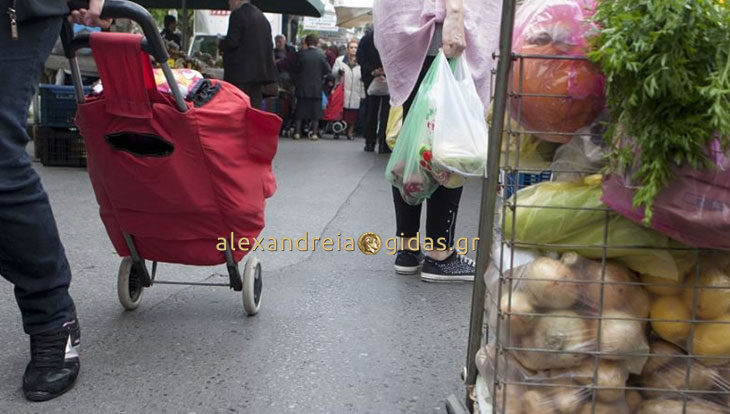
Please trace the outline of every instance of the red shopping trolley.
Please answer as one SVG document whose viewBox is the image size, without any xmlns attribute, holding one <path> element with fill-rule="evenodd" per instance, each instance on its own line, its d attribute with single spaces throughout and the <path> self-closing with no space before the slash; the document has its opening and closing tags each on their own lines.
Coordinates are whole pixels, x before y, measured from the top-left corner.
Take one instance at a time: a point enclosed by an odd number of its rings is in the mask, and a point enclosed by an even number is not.
<svg viewBox="0 0 730 414">
<path fill-rule="evenodd" d="M 132 2 L 107 0 L 101 17 L 130 18 L 140 24 L 146 36 L 115 33 L 97 33 L 74 37 L 66 24 L 62 36 L 71 65 L 78 103 L 76 122 L 86 143 L 88 171 L 106 230 L 118 254 L 123 257 L 118 274 L 118 296 L 125 309 L 134 310 L 140 302 L 144 288 L 157 284 L 219 285 L 242 291 L 244 309 L 249 316 L 258 312 L 262 288 L 261 265 L 255 258 L 248 258 L 242 273 L 238 266 L 264 227 L 265 199 L 274 194 L 276 184 L 271 165 L 276 151 L 281 120 L 278 116 L 252 108 L 246 95 L 227 82 L 201 79 L 184 97 L 167 63 L 168 56 L 151 16 L 144 8 Z M 229 283 L 187 283 L 155 280 L 158 262 L 192 265 L 228 265 Z M 74 58 L 75 50 L 91 47 L 103 85 L 103 93 L 83 96 L 78 68 Z M 147 51 L 160 63 L 171 94 L 158 91 Z M 152 261 L 150 272 L 146 261 Z"/>
</svg>

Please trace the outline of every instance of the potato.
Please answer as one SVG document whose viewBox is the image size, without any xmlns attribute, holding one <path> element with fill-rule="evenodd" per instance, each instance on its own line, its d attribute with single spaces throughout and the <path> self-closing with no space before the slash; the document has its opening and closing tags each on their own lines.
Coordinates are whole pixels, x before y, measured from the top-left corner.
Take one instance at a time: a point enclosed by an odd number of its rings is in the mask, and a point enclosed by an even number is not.
<svg viewBox="0 0 730 414">
<path fill-rule="evenodd" d="M 691 327 L 691 314 L 683 300 L 678 297 L 672 296 L 664 296 L 656 299 L 652 302 L 651 307 L 650 316 L 652 320 L 651 325 L 655 332 L 663 339 L 670 342 L 678 344 L 684 343 L 687 339 L 690 333 Z M 679 320 L 688 322 L 661 322 L 657 320 Z"/>
<path fill-rule="evenodd" d="M 601 321 L 600 328 L 601 332 L 600 339 L 600 350 L 604 352 L 621 354 L 630 353 L 637 353 L 648 349 L 642 321 L 613 319 L 605 319 Z M 633 316 L 623 312 L 610 310 L 603 313 L 604 318 L 633 318 Z M 626 356 L 616 355 L 618 356 L 605 355 L 605 359 L 623 359 L 627 358 Z"/>
<path fill-rule="evenodd" d="M 611 361 L 600 360 L 598 367 L 598 375 L 596 385 L 599 387 L 614 387 L 618 389 L 605 389 L 596 391 L 596 398 L 601 401 L 610 403 L 615 401 L 624 396 L 625 392 L 624 388 L 629 374 L 627 370 L 619 364 Z M 593 385 L 595 361 L 590 358 L 586 363 L 575 369 L 575 374 L 574 378 L 576 382 L 582 385 Z"/>
<path fill-rule="evenodd" d="M 502 328 L 506 334 L 508 327 L 507 323 L 509 323 L 509 328 L 510 336 L 521 336 L 531 330 L 535 320 L 535 316 L 517 315 L 513 313 L 536 313 L 530 302 L 527 294 L 522 291 L 516 291 L 511 294 L 505 292 L 500 301 L 500 308 L 503 313 L 510 313 L 502 324 Z"/>
<path fill-rule="evenodd" d="M 682 360 L 666 366 L 661 369 L 657 370 L 646 376 L 642 376 L 641 380 L 643 385 L 648 388 L 654 388 L 670 390 L 681 390 L 685 388 L 686 370 L 686 361 Z M 688 388 L 691 390 L 709 390 L 713 388 L 718 378 L 718 374 L 712 369 L 704 366 L 694 361 L 691 367 Z M 648 398 L 656 398 L 663 395 L 667 395 L 667 391 L 643 391 Z"/>
<path fill-rule="evenodd" d="M 587 284 L 583 289 L 583 302 L 598 313 L 601 297 L 601 289 L 603 285 L 603 310 L 623 310 L 637 317 L 646 317 L 648 313 L 648 296 L 640 285 L 612 284 L 621 282 L 625 283 L 638 282 L 631 271 L 622 265 L 612 262 L 606 262 L 605 279 L 602 279 L 603 275 L 603 267 L 601 262 L 591 261 L 585 268 L 585 279 L 597 283 Z"/>
<path fill-rule="evenodd" d="M 650 353 L 655 355 L 650 356 L 645 364 L 641 373 L 642 376 L 647 376 L 657 370 L 667 365 L 676 361 L 681 361 L 684 359 L 676 356 L 684 355 L 680 348 L 666 341 L 658 339 L 652 339 L 649 344 L 650 346 Z"/>
<path fill-rule="evenodd" d="M 522 414 L 557 414 L 553 403 L 545 394 L 540 391 L 532 389 L 526 392 L 522 395 Z"/>
<path fill-rule="evenodd" d="M 527 279 L 548 279 L 543 281 L 531 280 L 526 280 L 522 281 L 525 285 L 525 290 L 529 297 L 531 303 L 535 306 L 550 309 L 566 309 L 571 307 L 578 299 L 581 285 L 577 283 L 572 283 L 568 281 L 579 279 L 578 276 L 566 265 L 557 260 L 545 257 L 540 257 L 528 265 L 523 273 L 523 277 Z"/>
<path fill-rule="evenodd" d="M 639 286 L 633 286 L 633 288 L 630 295 L 629 302 L 625 308 L 627 311 L 637 318 L 649 318 L 651 303 L 649 293 L 643 288 Z"/>
<path fill-rule="evenodd" d="M 636 414 L 672 414 L 676 413 L 691 414 L 721 414 L 725 412 L 720 406 L 707 402 L 693 400 L 687 402 L 686 411 L 683 411 L 684 403 L 682 400 L 652 399 L 642 402 Z"/>
<path fill-rule="evenodd" d="M 538 317 L 533 330 L 533 334 L 524 338 L 523 347 L 545 350 L 565 351 L 568 353 L 561 353 L 530 351 L 518 352 L 514 354 L 524 367 L 533 370 L 542 370 L 568 368 L 578 366 L 586 358 L 585 354 L 573 352 L 585 351 L 589 349 L 593 340 L 590 327 L 577 313 L 570 311 L 553 311 L 542 317 Z"/>
<path fill-rule="evenodd" d="M 697 283 L 697 289 L 694 288 L 694 273 L 691 273 L 692 277 L 687 283 L 688 287 L 684 289 L 684 299 L 688 308 L 692 310 L 693 302 L 693 297 L 696 293 L 697 298 L 696 303 L 696 313 L 699 318 L 706 319 L 715 319 L 725 314 L 730 308 L 730 276 L 725 272 L 716 268 L 709 268 L 702 272 Z"/>
<path fill-rule="evenodd" d="M 635 414 L 643 400 L 642 396 L 638 391 L 634 390 L 628 390 L 625 395 L 625 399 L 627 404 L 629 408 L 630 413 Z"/>
<path fill-rule="evenodd" d="M 617 403 L 608 404 L 596 401 L 595 406 L 595 412 L 593 409 L 593 401 L 587 402 L 578 413 L 581 414 L 628 414 L 629 412 L 628 407 L 624 401 Z M 669 414 L 668 412 L 663 414 Z"/>
<path fill-rule="evenodd" d="M 498 412 L 507 413 L 522 413 L 522 399 L 524 392 L 524 387 L 513 384 L 503 384 L 497 392 L 495 401 Z M 490 385 L 490 394 L 492 390 Z"/>
<path fill-rule="evenodd" d="M 586 389 L 579 386 L 569 378 L 558 378 L 550 380 L 550 385 L 563 384 L 567 387 L 544 387 L 544 392 L 552 401 L 558 413 L 563 414 L 574 414 L 582 405 L 586 401 L 587 395 Z"/>
<path fill-rule="evenodd" d="M 676 296 L 682 293 L 682 287 L 684 284 L 684 276 L 682 276 L 680 280 L 674 280 L 645 274 L 641 274 L 640 277 L 641 282 L 646 283 L 645 289 L 651 293 L 660 296 Z"/>
<path fill-rule="evenodd" d="M 705 365 L 722 365 L 730 362 L 730 315 L 725 315 L 713 320 L 714 323 L 702 323 L 697 325 L 694 332 L 693 351 L 694 355 L 707 356 L 723 356 L 728 358 L 700 359 Z"/>
</svg>

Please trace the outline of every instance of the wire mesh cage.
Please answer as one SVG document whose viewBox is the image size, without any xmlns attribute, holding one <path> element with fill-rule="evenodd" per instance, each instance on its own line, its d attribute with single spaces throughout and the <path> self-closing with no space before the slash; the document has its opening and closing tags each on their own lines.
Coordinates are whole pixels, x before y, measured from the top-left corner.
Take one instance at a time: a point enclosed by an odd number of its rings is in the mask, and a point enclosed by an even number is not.
<svg viewBox="0 0 730 414">
<path fill-rule="evenodd" d="M 603 134 L 606 118 L 592 109 L 604 107 L 600 96 L 579 98 L 541 85 L 538 92 L 526 85 L 526 76 L 537 68 L 592 65 L 584 56 L 508 53 L 511 44 L 505 45 L 504 32 L 500 56 L 509 56 L 497 71 L 493 124 L 490 133 L 490 150 L 499 149 L 500 155 L 491 158 L 485 192 L 480 235 L 492 238 L 478 254 L 478 272 L 483 271 L 484 278 L 475 285 L 469 352 L 478 350 L 467 363 L 468 401 L 476 412 L 512 414 L 625 413 L 730 413 L 730 252 L 690 247 L 623 217 L 602 203 Z M 571 118 L 566 128 L 552 128 L 553 124 L 533 119 L 541 110 L 551 115 L 586 115 L 583 120 Z M 514 18 L 514 9 L 503 12 L 503 18 Z M 489 398 L 479 398 L 479 382 Z M 511 34 L 512 23 L 502 29 Z"/>
</svg>

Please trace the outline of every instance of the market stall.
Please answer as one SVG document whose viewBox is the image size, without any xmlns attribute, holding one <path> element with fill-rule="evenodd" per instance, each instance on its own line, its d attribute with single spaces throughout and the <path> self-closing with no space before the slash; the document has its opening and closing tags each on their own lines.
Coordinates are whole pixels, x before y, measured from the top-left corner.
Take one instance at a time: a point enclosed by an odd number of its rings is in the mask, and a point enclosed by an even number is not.
<svg viewBox="0 0 730 414">
<path fill-rule="evenodd" d="M 337 26 L 346 28 L 361 27 L 372 22 L 372 12 L 373 0 L 335 0 L 334 4 L 337 17 Z"/>
<path fill-rule="evenodd" d="M 730 103 L 727 98 L 730 87 L 730 12 L 724 2 L 697 0 L 691 6 L 660 1 L 527 0 L 518 11 L 513 0 L 503 2 L 502 31 L 491 118 L 487 175 L 483 186 L 477 273 L 474 287 L 466 371 L 466 407 L 472 412 L 512 414 L 615 413 L 637 414 L 730 413 Z M 446 405 L 450 412 L 459 412 L 461 405 L 451 397 Z"/>
</svg>

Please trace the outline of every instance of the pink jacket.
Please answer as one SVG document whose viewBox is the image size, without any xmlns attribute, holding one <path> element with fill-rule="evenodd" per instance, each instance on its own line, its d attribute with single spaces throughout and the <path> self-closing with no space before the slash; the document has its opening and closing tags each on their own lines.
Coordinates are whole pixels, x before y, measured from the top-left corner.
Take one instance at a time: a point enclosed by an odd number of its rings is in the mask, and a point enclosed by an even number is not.
<svg viewBox="0 0 730 414">
<path fill-rule="evenodd" d="M 443 0 L 375 0 L 373 10 L 375 44 L 380 54 L 387 77 L 392 105 L 397 106 L 403 104 L 413 90 L 428 52 L 436 22 L 443 22 L 445 15 L 445 8 Z M 466 38 L 466 47 L 465 54 L 479 94 L 487 109 L 490 95 L 490 74 L 497 62 L 491 57 L 498 47 L 502 0 L 463 0 Z"/>
</svg>

